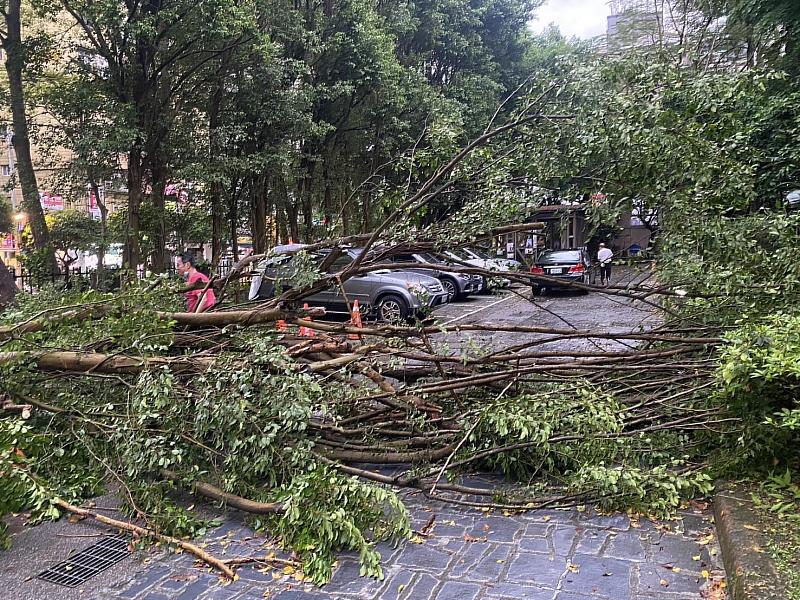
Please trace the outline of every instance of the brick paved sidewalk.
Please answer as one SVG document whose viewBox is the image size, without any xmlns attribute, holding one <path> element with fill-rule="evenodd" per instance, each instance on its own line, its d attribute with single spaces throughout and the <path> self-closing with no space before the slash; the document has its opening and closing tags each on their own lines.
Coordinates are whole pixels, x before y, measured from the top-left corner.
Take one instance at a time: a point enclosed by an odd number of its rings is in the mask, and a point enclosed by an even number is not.
<svg viewBox="0 0 800 600">
<path fill-rule="evenodd" d="M 194 567 L 192 558 L 185 555 L 161 555 L 150 562 L 141 572 L 118 587 L 104 590 L 98 597 L 142 600 L 235 599 L 273 598 L 277 600 L 365 599 L 508 600 L 577 600 L 593 598 L 615 600 L 683 600 L 701 598 L 701 590 L 708 582 L 702 571 L 721 576 L 715 541 L 709 542 L 713 528 L 708 510 L 684 511 L 676 521 L 658 523 L 642 519 L 633 522 L 625 515 L 605 516 L 576 511 L 547 511 L 511 516 L 449 506 L 411 497 L 407 498 L 416 528 L 421 528 L 435 516 L 429 536 L 420 543 L 407 542 L 396 548 L 381 544 L 385 578 L 381 581 L 360 577 L 357 556 L 343 554 L 331 583 L 319 589 L 274 569 L 240 568 L 238 581 L 222 586 L 216 574 Z M 208 550 L 225 557 L 264 555 L 269 549 L 269 542 L 242 524 L 237 518 L 232 518 L 208 536 Z"/>
</svg>

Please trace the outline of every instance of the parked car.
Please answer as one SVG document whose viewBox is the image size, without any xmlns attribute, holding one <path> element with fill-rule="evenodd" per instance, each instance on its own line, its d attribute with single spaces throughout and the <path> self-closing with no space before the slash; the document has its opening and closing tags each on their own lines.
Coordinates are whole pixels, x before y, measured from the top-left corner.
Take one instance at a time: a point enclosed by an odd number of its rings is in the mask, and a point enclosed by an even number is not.
<svg viewBox="0 0 800 600">
<path fill-rule="evenodd" d="M 549 250 L 542 253 L 532 266 L 530 272 L 535 275 L 545 275 L 559 280 L 559 283 L 554 283 L 541 281 L 532 283 L 533 294 L 548 290 L 569 288 L 572 283 L 587 283 L 587 275 L 589 271 L 590 263 L 588 254 L 582 249 L 567 249 L 565 250 Z"/>
<path fill-rule="evenodd" d="M 388 260 L 394 263 L 417 263 L 433 265 L 437 269 L 411 269 L 414 271 L 428 274 L 437 278 L 446 292 L 449 302 L 461 300 L 471 294 L 479 292 L 482 288 L 482 278 L 478 275 L 448 271 L 448 263 L 431 253 L 414 253 L 412 254 L 400 254 L 391 256 Z"/>
<path fill-rule="evenodd" d="M 501 273 L 508 272 L 509 268 L 498 261 L 490 259 L 477 258 L 462 248 L 448 250 L 443 253 L 445 257 L 453 260 L 455 264 L 464 263 L 489 271 L 497 272 L 499 276 L 491 277 L 481 276 L 482 284 L 482 292 L 489 293 L 494 289 L 500 287 L 506 287 L 510 284 L 510 280 L 500 276 Z"/>
<path fill-rule="evenodd" d="M 476 258 L 480 258 L 485 260 L 489 260 L 510 270 L 523 270 L 523 264 L 516 260 L 492 256 L 482 248 L 476 247 L 467 247 L 463 249 L 468 253 Z"/>
<path fill-rule="evenodd" d="M 341 287 L 336 285 L 302 299 L 310 305 L 323 306 L 329 313 L 349 314 L 347 303 L 357 299 L 365 315 L 387 322 L 403 321 L 416 316 L 424 316 L 435 307 L 447 302 L 447 294 L 437 279 L 428 275 L 414 272 L 381 270 L 352 277 L 344 281 Z M 257 267 L 253 275 L 248 298 L 253 301 L 275 297 L 276 284 L 284 290 L 292 287 L 293 280 L 300 270 L 293 255 L 278 255 L 262 261 Z M 358 254 L 357 250 L 349 249 L 332 263 L 328 272 L 338 272 L 350 264 Z M 319 252 L 310 254 L 311 260 L 319 265 L 328 253 Z M 293 249 L 303 248 L 297 244 Z"/>
</svg>

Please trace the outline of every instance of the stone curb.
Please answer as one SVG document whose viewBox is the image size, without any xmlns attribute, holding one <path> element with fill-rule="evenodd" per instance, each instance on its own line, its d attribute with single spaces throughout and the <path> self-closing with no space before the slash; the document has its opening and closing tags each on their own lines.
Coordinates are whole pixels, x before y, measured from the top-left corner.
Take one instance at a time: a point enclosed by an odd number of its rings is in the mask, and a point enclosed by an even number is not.
<svg viewBox="0 0 800 600">
<path fill-rule="evenodd" d="M 713 502 L 715 521 L 723 561 L 727 575 L 728 589 L 732 600 L 783 600 L 787 598 L 786 585 L 776 568 L 767 550 L 767 540 L 761 532 L 762 527 L 748 493 L 742 487 L 726 483 L 719 486 Z"/>
</svg>

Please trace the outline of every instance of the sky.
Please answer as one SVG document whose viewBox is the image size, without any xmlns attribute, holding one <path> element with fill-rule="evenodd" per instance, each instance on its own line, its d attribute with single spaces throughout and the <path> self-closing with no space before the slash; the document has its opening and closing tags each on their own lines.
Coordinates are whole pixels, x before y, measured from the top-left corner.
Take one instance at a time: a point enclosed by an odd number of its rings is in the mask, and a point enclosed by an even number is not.
<svg viewBox="0 0 800 600">
<path fill-rule="evenodd" d="M 544 5 L 535 11 L 534 20 L 531 24 L 531 30 L 538 32 L 544 30 L 551 22 L 556 24 L 562 33 L 568 38 L 575 36 L 582 39 L 588 39 L 600 34 L 604 34 L 606 30 L 606 18 L 611 12 L 607 0 L 547 0 Z"/>
</svg>

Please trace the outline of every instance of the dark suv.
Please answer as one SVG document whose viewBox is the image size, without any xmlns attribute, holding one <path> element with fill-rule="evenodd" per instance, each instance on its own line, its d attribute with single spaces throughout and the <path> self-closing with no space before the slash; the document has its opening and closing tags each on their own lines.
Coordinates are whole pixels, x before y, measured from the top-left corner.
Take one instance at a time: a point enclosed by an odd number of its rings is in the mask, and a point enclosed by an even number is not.
<svg viewBox="0 0 800 600">
<path fill-rule="evenodd" d="M 532 283 L 533 294 L 546 290 L 561 289 L 569 289 L 572 283 L 586 283 L 590 264 L 588 254 L 582 249 L 567 249 L 565 250 L 548 250 L 542 253 L 531 267 L 530 272 L 535 275 L 544 275 L 559 280 L 559 283 L 541 281 Z"/>
<path fill-rule="evenodd" d="M 387 322 L 401 321 L 416 316 L 424 316 L 433 308 L 447 301 L 447 295 L 438 280 L 427 275 L 413 272 L 381 270 L 354 276 L 344 281 L 342 286 L 334 285 L 325 290 L 309 296 L 303 300 L 314 306 L 322 306 L 330 313 L 349 314 L 348 304 L 357 299 L 365 314 Z M 274 297 L 277 282 L 284 290 L 292 287 L 293 281 L 299 270 L 294 263 L 294 255 L 279 255 L 262 261 L 253 275 L 249 295 L 250 300 L 268 299 Z M 358 254 L 357 250 L 349 249 L 334 261 L 328 269 L 329 274 L 339 272 L 352 262 Z M 319 265 L 328 253 L 320 252 L 310 254 L 311 261 Z"/>
</svg>

